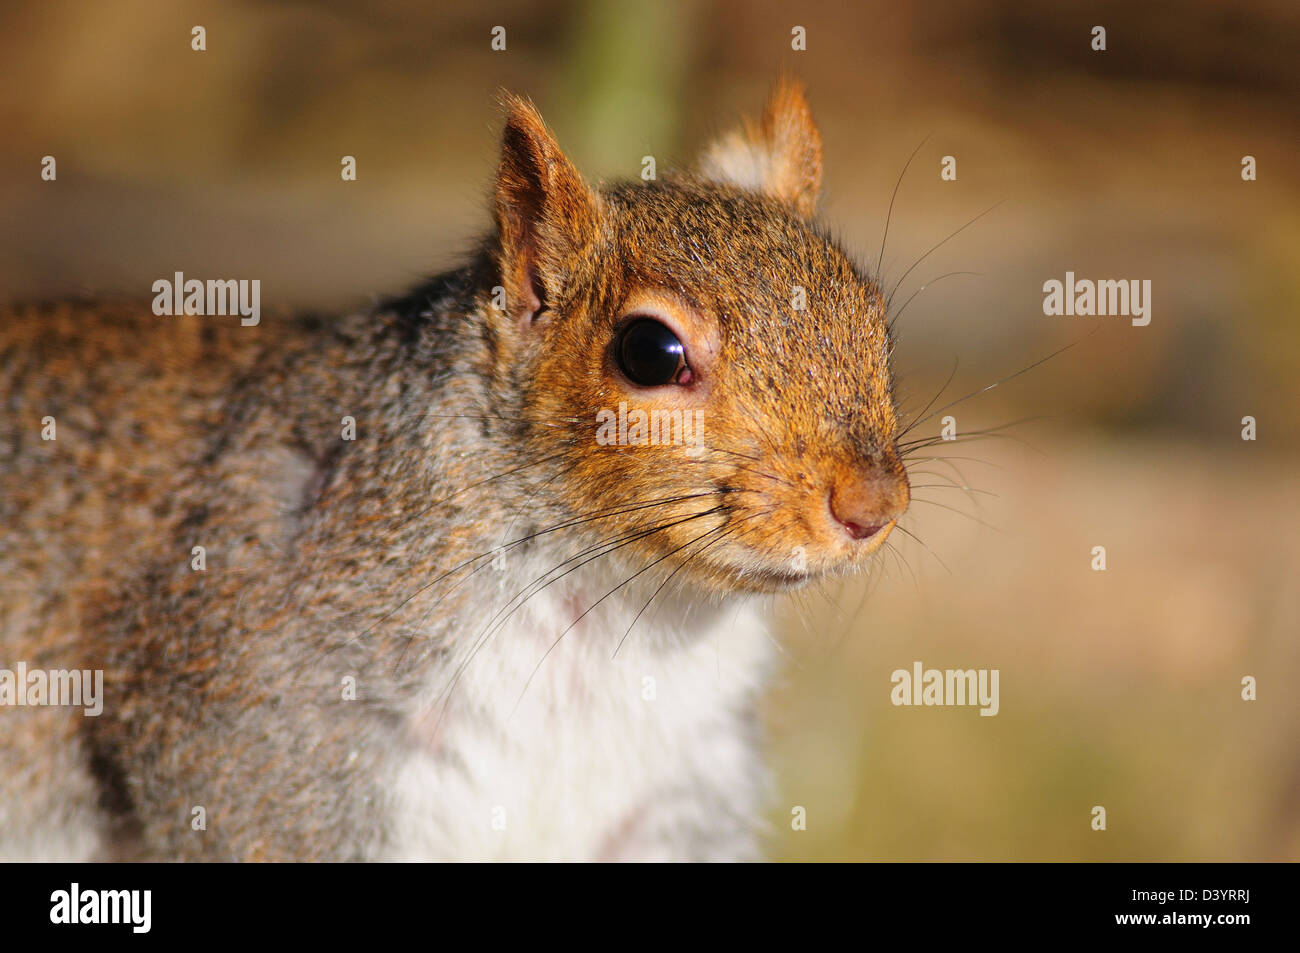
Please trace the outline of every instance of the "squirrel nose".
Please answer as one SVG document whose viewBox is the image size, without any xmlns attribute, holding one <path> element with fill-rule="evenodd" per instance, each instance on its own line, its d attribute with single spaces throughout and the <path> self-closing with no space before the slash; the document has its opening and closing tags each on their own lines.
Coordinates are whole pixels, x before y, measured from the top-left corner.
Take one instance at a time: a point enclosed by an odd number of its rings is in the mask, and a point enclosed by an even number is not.
<svg viewBox="0 0 1300 953">
<path fill-rule="evenodd" d="M 900 517 L 910 501 L 910 493 L 905 476 L 880 473 L 871 473 L 837 480 L 828 498 L 830 514 L 853 540 L 863 540 L 874 537 Z"/>
<path fill-rule="evenodd" d="M 865 526 L 859 524 L 849 519 L 845 519 L 837 516 L 837 520 L 842 524 L 852 539 L 864 539 L 869 538 L 877 534 L 886 524 L 882 523 L 878 523 Z"/>
</svg>

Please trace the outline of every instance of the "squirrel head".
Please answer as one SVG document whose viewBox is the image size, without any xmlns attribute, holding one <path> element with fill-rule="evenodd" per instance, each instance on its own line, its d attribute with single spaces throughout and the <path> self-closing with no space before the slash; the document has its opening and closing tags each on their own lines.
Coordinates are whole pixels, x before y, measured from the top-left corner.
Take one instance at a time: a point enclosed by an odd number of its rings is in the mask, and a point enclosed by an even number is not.
<svg viewBox="0 0 1300 953">
<path fill-rule="evenodd" d="M 776 85 L 762 117 L 713 142 L 695 168 L 654 181 L 590 187 L 569 161 L 530 103 L 510 96 L 495 194 L 497 234 L 492 257 L 500 279 L 494 304 L 482 301 L 494 341 L 495 379 L 510 381 L 527 451 L 558 458 L 551 476 L 536 489 L 584 527 L 593 541 L 617 542 L 642 565 L 657 562 L 709 591 L 773 591 L 863 566 L 909 504 L 909 483 L 900 455 L 885 306 L 880 290 L 813 218 L 822 176 L 822 143 L 801 88 L 785 80 Z"/>
</svg>

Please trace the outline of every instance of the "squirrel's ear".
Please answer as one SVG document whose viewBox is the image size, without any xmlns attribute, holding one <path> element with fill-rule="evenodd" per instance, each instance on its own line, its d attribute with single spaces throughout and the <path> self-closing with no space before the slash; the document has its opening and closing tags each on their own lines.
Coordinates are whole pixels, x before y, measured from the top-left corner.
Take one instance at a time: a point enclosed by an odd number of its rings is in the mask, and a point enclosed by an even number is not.
<svg viewBox="0 0 1300 953">
<path fill-rule="evenodd" d="M 822 179 L 822 138 L 814 122 L 801 84 L 783 77 L 773 88 L 760 123 L 746 121 L 742 127 L 720 138 L 706 149 L 700 164 L 700 172 L 705 178 L 768 195 L 792 206 L 799 215 L 809 219 L 814 213 Z"/>
<path fill-rule="evenodd" d="M 525 99 L 509 95 L 504 98 L 507 114 L 495 191 L 495 207 L 501 246 L 502 275 L 508 312 L 527 327 L 558 301 L 577 260 L 596 239 L 599 227 L 598 198 L 560 149 L 535 108 Z"/>
</svg>

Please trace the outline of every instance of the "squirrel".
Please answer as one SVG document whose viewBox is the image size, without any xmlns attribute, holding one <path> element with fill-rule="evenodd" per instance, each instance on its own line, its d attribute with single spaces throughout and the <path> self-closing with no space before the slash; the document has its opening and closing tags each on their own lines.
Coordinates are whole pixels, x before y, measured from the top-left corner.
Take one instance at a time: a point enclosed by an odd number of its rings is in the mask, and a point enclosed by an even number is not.
<svg viewBox="0 0 1300 953">
<path fill-rule="evenodd" d="M 0 517 L 0 669 L 102 670 L 103 711 L 0 703 L 0 858 L 35 860 L 760 860 L 769 792 L 756 704 L 776 662 L 765 596 L 864 568 L 909 504 L 883 293 L 816 219 L 824 147 L 800 84 L 779 80 L 762 114 L 708 146 L 696 164 L 652 181 L 588 185 L 528 100 L 506 93 L 492 232 L 462 266 L 363 313 L 340 318 L 267 312 L 255 326 L 207 315 L 156 316 L 140 301 L 90 300 L 16 307 L 0 317 Z"/>
</svg>

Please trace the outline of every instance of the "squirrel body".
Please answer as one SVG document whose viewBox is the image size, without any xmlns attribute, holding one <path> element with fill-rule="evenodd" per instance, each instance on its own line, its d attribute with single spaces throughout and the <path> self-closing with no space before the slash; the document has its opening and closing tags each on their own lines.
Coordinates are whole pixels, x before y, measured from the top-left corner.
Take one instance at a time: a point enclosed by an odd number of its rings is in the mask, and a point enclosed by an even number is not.
<svg viewBox="0 0 1300 953">
<path fill-rule="evenodd" d="M 94 301 L 12 310 L 0 323 L 0 388 L 8 414 L 2 440 L 0 664 L 104 670 L 104 713 L 92 718 L 62 707 L 0 709 L 0 858 L 132 860 L 755 859 L 766 800 L 756 703 L 773 661 L 763 595 L 862 568 L 907 506 L 882 295 L 811 218 L 821 176 L 821 142 L 800 90 L 779 85 L 761 122 L 715 143 L 697 169 L 654 183 L 588 187 L 528 103 L 510 98 L 494 197 L 497 229 L 466 264 L 364 314 L 334 319 L 263 312 L 257 326 L 209 316 L 155 317 L 146 303 Z M 597 422 L 624 403 L 704 420 L 697 442 L 602 445 Z M 56 439 L 38 437 L 44 418 L 57 422 Z"/>
</svg>

